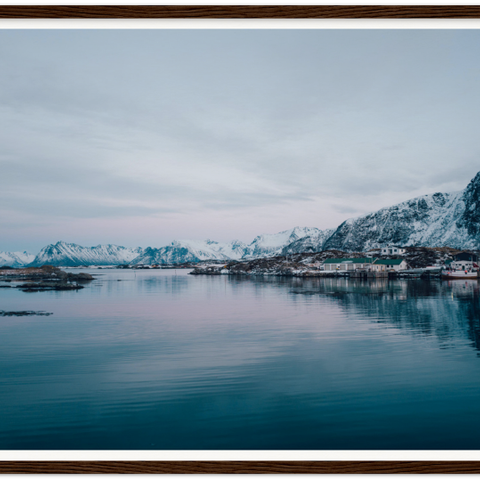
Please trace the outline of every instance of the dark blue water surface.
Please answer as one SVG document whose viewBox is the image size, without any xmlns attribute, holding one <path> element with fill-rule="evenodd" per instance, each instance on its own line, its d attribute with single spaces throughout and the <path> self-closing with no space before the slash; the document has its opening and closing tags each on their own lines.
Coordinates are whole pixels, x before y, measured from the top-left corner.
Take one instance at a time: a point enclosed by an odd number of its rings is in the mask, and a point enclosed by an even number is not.
<svg viewBox="0 0 480 480">
<path fill-rule="evenodd" d="M 0 289 L 0 310 L 42 310 L 53 312 L 52 316 L 0 317 L 0 449 L 480 449 L 480 294 L 477 282 L 406 281 L 263 277 L 191 276 L 184 270 L 102 270 L 86 270 L 99 276 L 82 291 L 24 293 L 13 289 Z"/>
</svg>

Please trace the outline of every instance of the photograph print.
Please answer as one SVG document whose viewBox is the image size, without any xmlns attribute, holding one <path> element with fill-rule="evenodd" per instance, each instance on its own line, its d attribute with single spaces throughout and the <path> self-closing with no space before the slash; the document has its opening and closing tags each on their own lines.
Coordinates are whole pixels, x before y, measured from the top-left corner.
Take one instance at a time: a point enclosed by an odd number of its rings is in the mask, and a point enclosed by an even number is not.
<svg viewBox="0 0 480 480">
<path fill-rule="evenodd" d="M 313 29 L 0 29 L 0 403 L 0 450 L 480 450 L 480 95 L 480 31 L 472 29 Z"/>
</svg>

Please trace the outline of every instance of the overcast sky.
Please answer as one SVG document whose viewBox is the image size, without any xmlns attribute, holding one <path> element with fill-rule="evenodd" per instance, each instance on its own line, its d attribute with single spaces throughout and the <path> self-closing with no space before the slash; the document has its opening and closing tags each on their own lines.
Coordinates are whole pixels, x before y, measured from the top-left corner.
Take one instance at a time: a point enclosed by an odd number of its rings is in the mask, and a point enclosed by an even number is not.
<svg viewBox="0 0 480 480">
<path fill-rule="evenodd" d="M 176 239 L 252 240 L 257 234 L 278 232 L 298 225 L 332 229 L 347 219 L 427 193 L 461 190 L 480 169 L 480 31 L 470 30 L 0 30 L 0 251 L 28 250 L 34 253 L 47 244 L 62 240 L 90 246 L 105 242 L 128 246 L 162 246 Z"/>
</svg>

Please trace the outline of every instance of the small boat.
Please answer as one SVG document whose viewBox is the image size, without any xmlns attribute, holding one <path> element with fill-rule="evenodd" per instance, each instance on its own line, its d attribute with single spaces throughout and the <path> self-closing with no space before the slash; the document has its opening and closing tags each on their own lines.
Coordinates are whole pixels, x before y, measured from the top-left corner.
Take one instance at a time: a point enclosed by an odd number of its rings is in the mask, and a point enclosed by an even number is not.
<svg viewBox="0 0 480 480">
<path fill-rule="evenodd" d="M 478 279 L 478 276 L 477 271 L 465 271 L 461 270 L 463 271 L 443 271 L 442 274 L 442 279 L 449 280 L 455 280 L 460 279 L 458 280 L 467 279 Z"/>
</svg>

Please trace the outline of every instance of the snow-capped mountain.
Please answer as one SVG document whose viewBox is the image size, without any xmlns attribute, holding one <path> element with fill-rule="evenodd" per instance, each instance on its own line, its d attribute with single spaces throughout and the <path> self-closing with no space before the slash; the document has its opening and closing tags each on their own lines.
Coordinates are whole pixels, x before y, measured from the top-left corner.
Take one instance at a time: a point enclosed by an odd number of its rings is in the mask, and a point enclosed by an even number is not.
<svg viewBox="0 0 480 480">
<path fill-rule="evenodd" d="M 335 231 L 335 229 L 327 229 L 325 230 L 318 230 L 318 233 L 314 235 L 309 235 L 301 238 L 285 246 L 281 251 L 281 255 L 287 255 L 297 253 L 307 253 L 320 252 L 324 250 L 323 245 L 324 247 L 325 242 Z"/>
<path fill-rule="evenodd" d="M 0 252 L 0 266 L 21 267 L 27 265 L 33 261 L 35 257 L 35 255 L 29 253 L 25 251 L 26 252 Z"/>
<path fill-rule="evenodd" d="M 463 191 L 452 193 L 437 193 L 426 195 L 353 219 L 343 222 L 324 244 L 323 249 L 337 249 L 345 251 L 363 251 L 384 246 L 390 244 L 396 244 L 404 246 L 415 246 L 436 247 L 447 246 L 460 249 L 480 249 L 480 171 Z"/>
<path fill-rule="evenodd" d="M 295 228 L 277 233 L 278 234 L 266 234 L 258 236 L 248 245 L 242 258 L 248 259 L 281 254 L 283 248 L 302 238 L 309 236 L 315 236 L 319 235 L 323 232 L 317 228 L 301 227 L 295 227 Z"/>
<path fill-rule="evenodd" d="M 189 262 L 198 262 L 204 260 L 223 260 L 240 259 L 244 252 L 246 245 L 238 241 L 234 241 L 230 243 L 221 243 L 210 240 L 202 241 L 173 241 L 170 245 L 159 248 L 154 248 L 148 247 L 130 263 L 147 265 L 156 264 L 171 264 Z"/>
<path fill-rule="evenodd" d="M 188 240 L 176 241 L 165 247 L 155 248 L 148 247 L 144 252 L 132 261 L 133 264 L 166 264 L 190 262 L 197 262 L 205 260 L 237 260 L 246 258 L 250 259 L 279 254 L 285 246 L 307 235 L 317 235 L 322 232 L 316 228 L 297 227 L 275 234 L 267 234 L 258 236 L 248 245 L 237 240 L 229 243 L 221 243 L 210 240 L 202 241 L 192 241 Z"/>
<path fill-rule="evenodd" d="M 256 258 L 280 254 L 285 246 L 306 236 L 319 236 L 323 232 L 315 228 L 304 228 L 297 227 L 275 234 L 267 234 L 258 236 L 248 245 L 237 240 L 227 243 L 222 243 L 211 240 L 199 241 L 184 240 L 173 242 L 169 245 L 158 248 L 149 247 L 145 249 L 141 248 L 134 249 L 113 245 L 99 245 L 95 247 L 83 247 L 78 245 L 61 242 L 44 247 L 41 251 L 31 262 L 30 266 L 39 266 L 47 264 L 57 266 L 106 265 L 131 264 L 170 264 L 190 262 L 197 262 L 205 260 L 239 260 L 243 258 Z"/>
<path fill-rule="evenodd" d="M 121 246 L 111 245 L 100 245 L 93 247 L 84 247 L 76 244 L 59 241 L 55 244 L 44 247 L 29 266 L 40 266 L 46 264 L 56 266 L 106 265 L 128 264 L 144 250 L 141 248 L 129 248 Z"/>
</svg>

